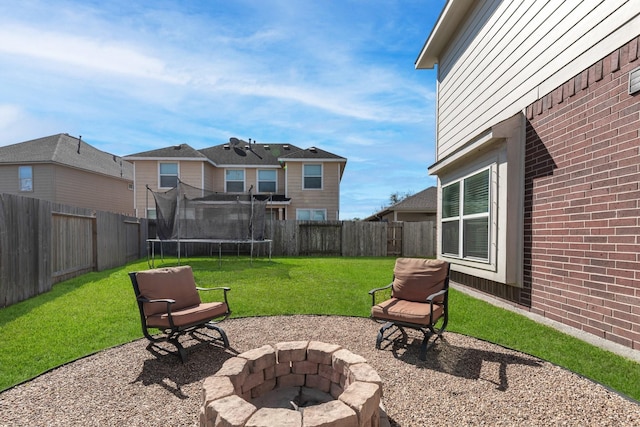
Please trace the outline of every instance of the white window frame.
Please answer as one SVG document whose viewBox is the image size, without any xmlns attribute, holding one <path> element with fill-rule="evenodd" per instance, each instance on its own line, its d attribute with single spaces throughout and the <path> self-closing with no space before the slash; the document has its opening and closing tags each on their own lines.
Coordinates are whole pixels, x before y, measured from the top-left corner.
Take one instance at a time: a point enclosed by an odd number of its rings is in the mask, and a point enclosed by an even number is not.
<svg viewBox="0 0 640 427">
<path fill-rule="evenodd" d="M 29 165 L 18 166 L 19 192 L 33 192 L 33 166 Z M 28 171 L 28 177 L 23 177 L 23 171 Z"/>
<path fill-rule="evenodd" d="M 156 208 L 147 208 L 146 213 L 147 216 L 145 217 L 148 219 L 157 219 L 157 213 Z"/>
<path fill-rule="evenodd" d="M 323 179 L 324 171 L 323 164 L 314 163 L 312 164 L 303 164 L 302 169 L 302 190 L 323 190 Z M 306 187 L 306 178 L 320 178 L 320 187 Z M 306 170 L 306 166 L 320 166 L 320 175 L 307 175 Z"/>
<path fill-rule="evenodd" d="M 158 162 L 158 189 L 167 188 L 174 188 L 175 186 L 162 186 L 162 177 L 171 177 L 175 176 L 176 179 L 176 187 L 179 180 L 180 172 L 180 166 L 179 162 Z M 162 165 L 176 165 L 176 173 L 174 174 L 162 173 Z"/>
<path fill-rule="evenodd" d="M 327 221 L 327 209 L 296 209 L 296 220 L 317 221 Z M 308 218 L 300 218 L 303 213 L 308 214 Z M 323 218 L 314 218 L 314 216 L 320 214 Z"/>
<path fill-rule="evenodd" d="M 486 167 L 477 170 L 459 179 L 449 182 L 442 187 L 442 212 L 441 225 L 442 229 L 441 240 L 441 256 L 488 264 L 492 262 L 492 253 L 493 237 L 495 233 L 494 226 L 492 219 L 492 200 L 494 189 L 492 167 Z M 464 200 L 465 188 L 465 184 L 469 179 L 485 172 L 488 174 L 487 183 L 487 212 L 464 214 L 465 203 Z M 486 218 L 487 224 L 487 238 L 486 257 L 469 256 L 465 256 L 465 221 Z M 458 184 L 458 215 L 445 217 L 444 198 L 445 189 Z M 445 252 L 445 224 L 457 222 L 458 244 L 457 253 Z"/>
<path fill-rule="evenodd" d="M 230 193 L 244 193 L 245 191 L 246 185 L 246 173 L 244 169 L 230 168 L 229 169 L 225 169 L 225 182 L 224 184 L 225 192 Z M 231 183 L 239 183 L 237 182 L 242 182 L 242 190 L 240 191 L 229 191 L 228 188 L 228 184 Z M 242 172 L 242 180 L 230 179 L 228 177 L 228 173 L 230 172 Z"/>
<path fill-rule="evenodd" d="M 257 192 L 260 193 L 275 193 L 277 192 L 278 184 L 277 170 L 273 169 L 258 169 L 256 173 L 257 187 Z M 271 172 L 275 175 L 273 180 L 261 180 L 260 177 L 260 173 L 262 172 Z M 261 183 L 272 183 L 273 181 L 274 189 L 273 191 L 263 191 L 261 188 Z"/>
</svg>

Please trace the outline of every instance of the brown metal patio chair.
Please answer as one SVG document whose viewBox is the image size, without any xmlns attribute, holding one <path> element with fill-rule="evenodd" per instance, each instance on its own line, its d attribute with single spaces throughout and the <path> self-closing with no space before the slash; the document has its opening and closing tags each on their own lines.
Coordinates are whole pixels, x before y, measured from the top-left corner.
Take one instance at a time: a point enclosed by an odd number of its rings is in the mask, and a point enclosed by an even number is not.
<svg viewBox="0 0 640 427">
<path fill-rule="evenodd" d="M 201 288 L 196 286 L 191 266 L 163 268 L 129 273 L 133 286 L 138 306 L 144 336 L 153 344 L 160 342 L 168 342 L 174 345 L 182 362 L 186 361 L 187 357 L 185 349 L 178 340 L 180 336 L 188 333 L 193 334 L 199 329 L 206 328 L 217 331 L 219 337 L 206 335 L 216 341 L 220 341 L 225 348 L 229 347 L 228 339 L 223 329 L 216 324 L 228 318 L 231 313 L 227 298 L 228 287 Z M 212 291 L 215 290 L 222 291 L 224 302 L 202 303 L 198 291 Z M 156 335 L 151 335 L 149 328 L 158 328 L 163 333 Z"/>
<path fill-rule="evenodd" d="M 383 340 L 391 340 L 384 334 L 395 325 L 406 336 L 403 328 L 410 328 L 421 331 L 424 335 L 423 341 L 421 346 L 420 359 L 425 360 L 429 341 L 432 336 L 436 335 L 434 341 L 441 337 L 448 323 L 448 296 L 450 263 L 440 260 L 432 260 L 416 258 L 398 258 L 395 264 L 392 284 L 369 291 L 372 298 L 371 318 L 384 324 L 379 330 L 376 342 L 376 348 L 380 349 Z M 391 297 L 381 302 L 376 302 L 376 293 L 391 288 Z"/>
</svg>

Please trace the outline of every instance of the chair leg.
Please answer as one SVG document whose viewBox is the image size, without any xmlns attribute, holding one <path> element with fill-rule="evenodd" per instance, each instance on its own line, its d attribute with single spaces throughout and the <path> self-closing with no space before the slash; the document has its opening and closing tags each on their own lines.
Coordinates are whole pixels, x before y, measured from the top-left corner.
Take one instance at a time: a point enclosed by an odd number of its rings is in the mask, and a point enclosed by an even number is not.
<svg viewBox="0 0 640 427">
<path fill-rule="evenodd" d="M 228 348 L 229 346 L 229 341 L 227 336 L 225 332 L 221 327 L 216 325 L 212 323 L 208 323 L 205 325 L 208 329 L 212 329 L 217 331 L 218 332 L 223 343 L 224 348 Z"/>
<path fill-rule="evenodd" d="M 381 347 L 381 343 L 384 337 L 384 333 L 395 324 L 393 322 L 386 322 L 380 329 L 377 336 L 376 345 L 376 349 L 380 349 Z"/>
<path fill-rule="evenodd" d="M 177 337 L 176 338 L 170 339 L 166 341 L 172 344 L 176 347 L 178 355 L 180 359 L 183 364 L 186 363 L 187 359 L 187 355 L 186 351 L 179 341 Z"/>
<path fill-rule="evenodd" d="M 421 346 L 420 352 L 419 359 L 423 361 L 426 361 L 426 354 L 428 349 L 428 345 L 430 338 L 434 335 L 433 332 L 429 331 L 423 331 L 424 335 L 424 338 L 422 343 Z M 435 344 L 435 339 L 434 342 Z"/>
</svg>

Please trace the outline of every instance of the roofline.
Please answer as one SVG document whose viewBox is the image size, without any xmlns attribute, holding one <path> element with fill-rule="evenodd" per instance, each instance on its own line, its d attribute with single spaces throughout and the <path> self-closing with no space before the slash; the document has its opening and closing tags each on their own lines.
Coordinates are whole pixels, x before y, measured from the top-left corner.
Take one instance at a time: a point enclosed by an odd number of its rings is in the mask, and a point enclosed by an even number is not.
<svg viewBox="0 0 640 427">
<path fill-rule="evenodd" d="M 143 161 L 145 160 L 152 161 L 199 161 L 204 162 L 210 160 L 205 157 L 203 158 L 199 157 L 195 158 L 191 157 L 154 157 L 148 156 L 150 157 L 142 156 L 126 156 L 122 159 L 129 161 Z"/>
<path fill-rule="evenodd" d="M 431 32 L 415 62 L 415 69 L 433 69 L 439 62 L 442 52 L 458 29 L 470 10 L 474 4 L 474 0 L 448 0 Z"/>
<path fill-rule="evenodd" d="M 401 208 L 389 209 L 390 212 L 396 211 L 394 212 L 413 213 L 411 212 L 418 213 L 437 213 L 437 208 L 429 208 L 431 209 L 423 208 L 417 208 L 414 207 L 410 208 Z"/>
<path fill-rule="evenodd" d="M 242 169 L 249 168 L 269 168 L 280 169 L 281 167 L 280 165 L 266 164 L 257 164 L 259 165 L 253 164 L 218 164 L 220 163 L 214 165 L 217 167 L 222 168 L 244 168 Z"/>
<path fill-rule="evenodd" d="M 342 158 L 338 159 L 332 158 L 333 159 L 325 158 L 297 158 L 293 159 L 284 157 L 280 157 L 276 160 L 283 162 L 297 162 L 314 161 L 331 162 L 342 163 L 346 163 L 348 159 Z"/>
</svg>

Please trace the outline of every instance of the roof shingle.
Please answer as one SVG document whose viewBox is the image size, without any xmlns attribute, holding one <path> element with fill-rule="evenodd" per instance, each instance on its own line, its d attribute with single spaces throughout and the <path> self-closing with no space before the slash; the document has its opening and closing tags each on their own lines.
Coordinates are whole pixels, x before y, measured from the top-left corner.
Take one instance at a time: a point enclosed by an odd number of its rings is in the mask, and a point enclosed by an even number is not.
<svg viewBox="0 0 640 427">
<path fill-rule="evenodd" d="M 130 180 L 133 180 L 133 165 L 122 158 L 97 149 L 78 138 L 62 133 L 15 144 L 0 147 L 0 163 L 28 164 L 41 163 L 55 163 L 92 172 Z"/>
</svg>

